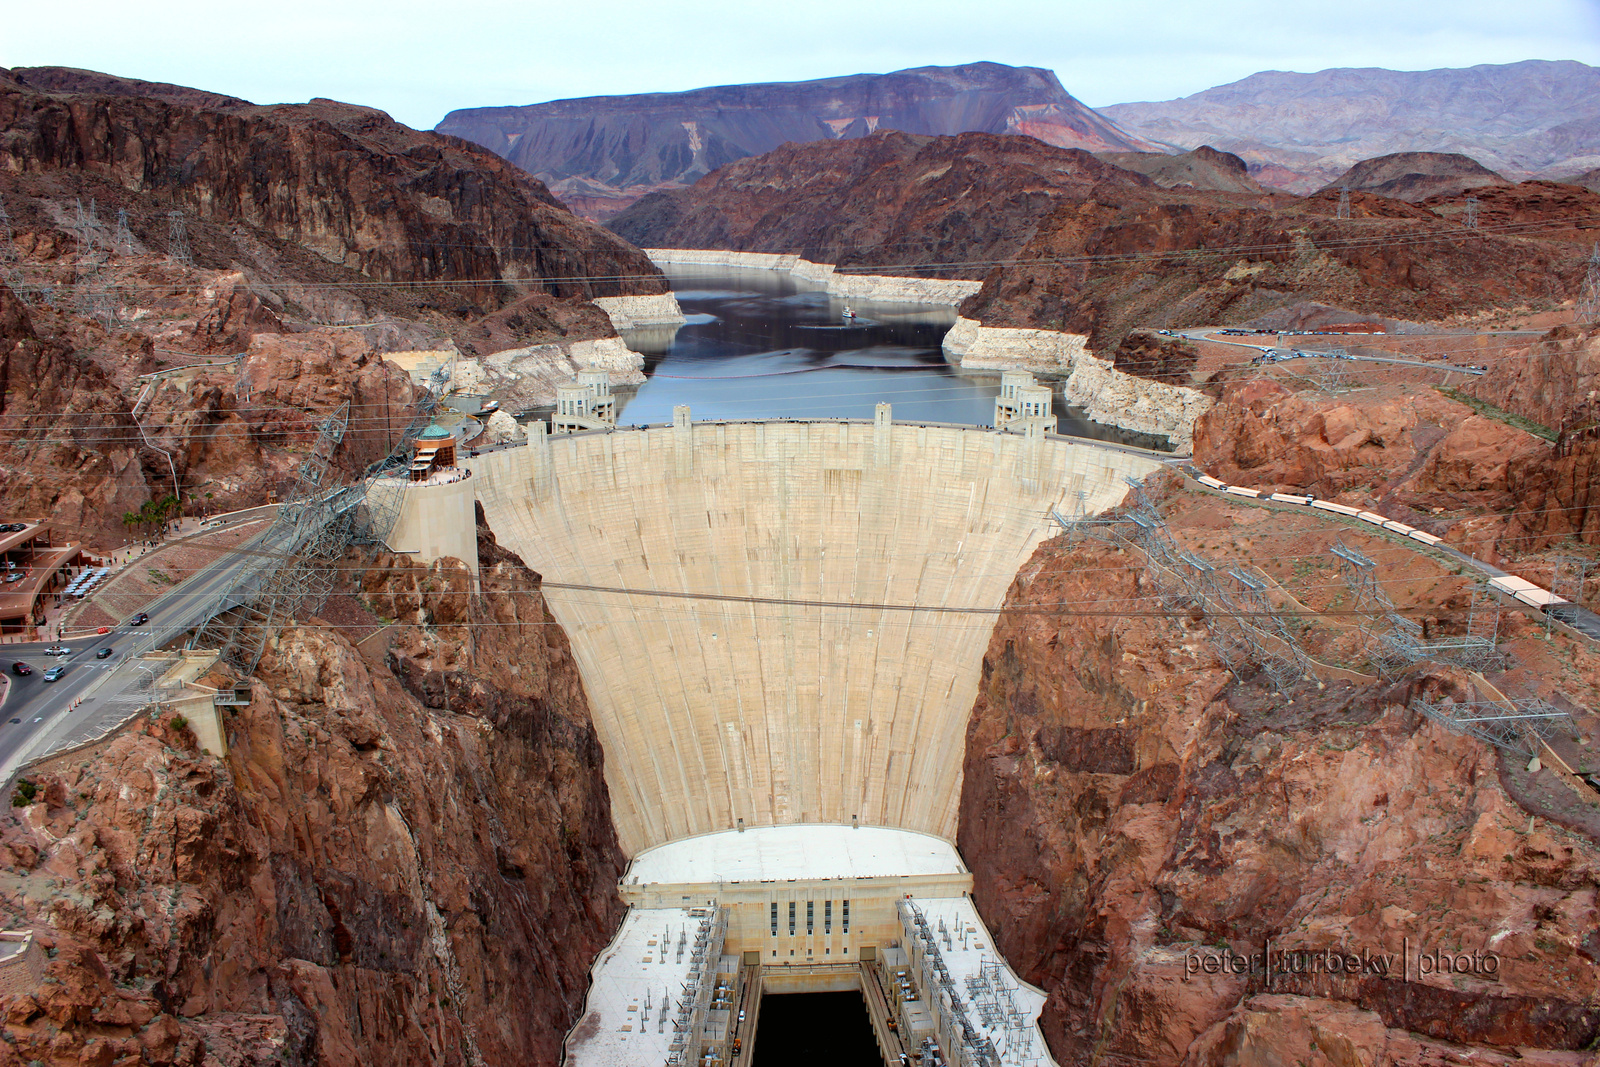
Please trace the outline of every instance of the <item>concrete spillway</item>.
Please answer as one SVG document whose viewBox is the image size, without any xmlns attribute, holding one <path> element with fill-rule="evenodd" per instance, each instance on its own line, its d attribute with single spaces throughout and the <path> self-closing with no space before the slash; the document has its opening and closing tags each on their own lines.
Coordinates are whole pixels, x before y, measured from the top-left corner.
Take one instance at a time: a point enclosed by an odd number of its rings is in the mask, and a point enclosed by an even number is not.
<svg viewBox="0 0 1600 1067">
<path fill-rule="evenodd" d="M 692 834 L 775 824 L 860 822 L 954 837 L 965 731 L 996 609 L 1020 566 L 1050 529 L 1049 508 L 1100 510 L 1121 501 L 1127 475 L 1142 477 L 1158 465 L 1144 456 L 1060 440 L 954 427 L 893 426 L 880 422 L 703 424 L 547 438 L 472 459 L 472 486 L 498 536 L 550 582 L 754 599 L 725 601 L 547 588 L 548 604 L 572 640 L 601 741 L 619 836 L 629 854 Z"/>
</svg>

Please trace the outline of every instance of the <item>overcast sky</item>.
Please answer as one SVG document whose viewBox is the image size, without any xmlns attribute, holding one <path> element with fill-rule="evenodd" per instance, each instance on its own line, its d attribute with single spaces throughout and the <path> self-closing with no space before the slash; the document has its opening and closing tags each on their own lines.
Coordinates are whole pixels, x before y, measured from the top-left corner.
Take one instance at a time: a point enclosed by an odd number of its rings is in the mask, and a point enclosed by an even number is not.
<svg viewBox="0 0 1600 1067">
<path fill-rule="evenodd" d="M 381 108 L 414 127 L 431 128 L 449 109 L 759 81 L 784 81 L 984 60 L 1054 69 L 1068 91 L 1092 106 L 1183 96 L 1263 70 L 1315 71 L 1330 67 L 1373 66 L 1413 70 L 1536 59 L 1573 59 L 1600 67 L 1600 0 L 1342 0 L 1054 0 L 780 0 L 771 4 L 698 0 L 648 4 L 610 0 L 467 0 L 453 7 L 434 0 L 389 0 L 383 3 L 301 0 L 245 5 L 172 1 L 82 0 L 67 7 L 21 0 L 0 0 L 0 66 L 65 65 L 199 87 L 266 103 L 329 97 Z"/>
</svg>

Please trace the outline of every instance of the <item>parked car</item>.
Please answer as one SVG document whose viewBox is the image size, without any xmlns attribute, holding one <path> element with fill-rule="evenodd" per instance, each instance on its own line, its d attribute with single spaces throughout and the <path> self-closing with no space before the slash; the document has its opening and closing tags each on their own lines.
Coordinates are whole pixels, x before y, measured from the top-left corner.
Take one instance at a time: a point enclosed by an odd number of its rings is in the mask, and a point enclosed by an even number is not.
<svg viewBox="0 0 1600 1067">
<path fill-rule="evenodd" d="M 25 676 L 33 674 L 33 668 L 25 662 L 17 661 L 12 664 L 12 669 L 13 673 L 19 676 Z"/>
<path fill-rule="evenodd" d="M 45 671 L 42 677 L 44 682 L 54 682 L 63 676 L 67 669 L 65 665 L 59 665 Z"/>
<path fill-rule="evenodd" d="M 109 658 L 113 653 L 113 648 L 110 646 L 105 646 L 97 650 L 95 658 L 101 660 Z"/>
<path fill-rule="evenodd" d="M 139 612 L 130 619 L 130 625 L 135 626 L 139 626 L 148 622 L 149 618 L 148 613 L 143 612 Z"/>
<path fill-rule="evenodd" d="M 54 645 L 44 650 L 44 654 L 48 656 L 65 656 L 71 654 L 72 649 L 58 645 Z"/>
</svg>

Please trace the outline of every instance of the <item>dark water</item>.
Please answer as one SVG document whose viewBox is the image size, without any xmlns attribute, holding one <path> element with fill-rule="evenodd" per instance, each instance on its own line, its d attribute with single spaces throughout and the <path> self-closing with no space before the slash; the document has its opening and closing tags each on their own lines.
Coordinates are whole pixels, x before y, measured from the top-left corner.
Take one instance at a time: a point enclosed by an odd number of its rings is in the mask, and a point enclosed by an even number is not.
<svg viewBox="0 0 1600 1067">
<path fill-rule="evenodd" d="M 843 319 L 844 301 L 823 293 L 800 291 L 791 279 L 777 272 L 673 267 L 667 273 L 689 322 L 675 332 L 656 329 L 623 333 L 630 347 L 645 354 L 647 382 L 631 396 L 622 392 L 619 424 L 634 425 L 670 423 L 674 404 L 689 404 L 694 420 L 792 418 L 872 418 L 877 402 L 890 402 L 895 420 L 990 425 L 999 374 L 961 374 L 945 361 L 940 344 L 955 319 L 954 309 L 902 304 L 861 303 L 852 305 L 858 316 L 852 323 Z M 1086 420 L 1057 401 L 1057 414 L 1062 433 L 1147 445 L 1155 442 Z"/>
<path fill-rule="evenodd" d="M 765 995 L 761 1001 L 753 1057 L 755 1067 L 882 1067 L 866 1006 L 859 992 Z"/>
</svg>

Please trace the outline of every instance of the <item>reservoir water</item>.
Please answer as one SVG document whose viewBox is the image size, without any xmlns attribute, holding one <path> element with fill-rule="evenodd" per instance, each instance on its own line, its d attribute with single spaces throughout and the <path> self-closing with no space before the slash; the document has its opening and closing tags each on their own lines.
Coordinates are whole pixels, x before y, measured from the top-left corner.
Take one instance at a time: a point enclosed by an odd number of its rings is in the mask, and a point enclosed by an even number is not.
<svg viewBox="0 0 1600 1067">
<path fill-rule="evenodd" d="M 689 322 L 682 327 L 622 331 L 628 346 L 645 355 L 647 381 L 634 392 L 619 391 L 621 425 L 669 424 L 675 404 L 689 404 L 694 420 L 793 418 L 872 418 L 876 403 L 890 402 L 895 420 L 989 425 L 999 387 L 999 373 L 963 373 L 945 361 L 940 342 L 956 317 L 954 308 L 911 304 L 851 303 L 856 319 L 844 318 L 845 301 L 824 293 L 800 289 L 789 275 L 775 271 L 666 266 L 667 276 Z M 1056 412 L 1061 433 L 1149 446 L 1166 443 L 1095 423 L 1057 398 Z"/>
</svg>

